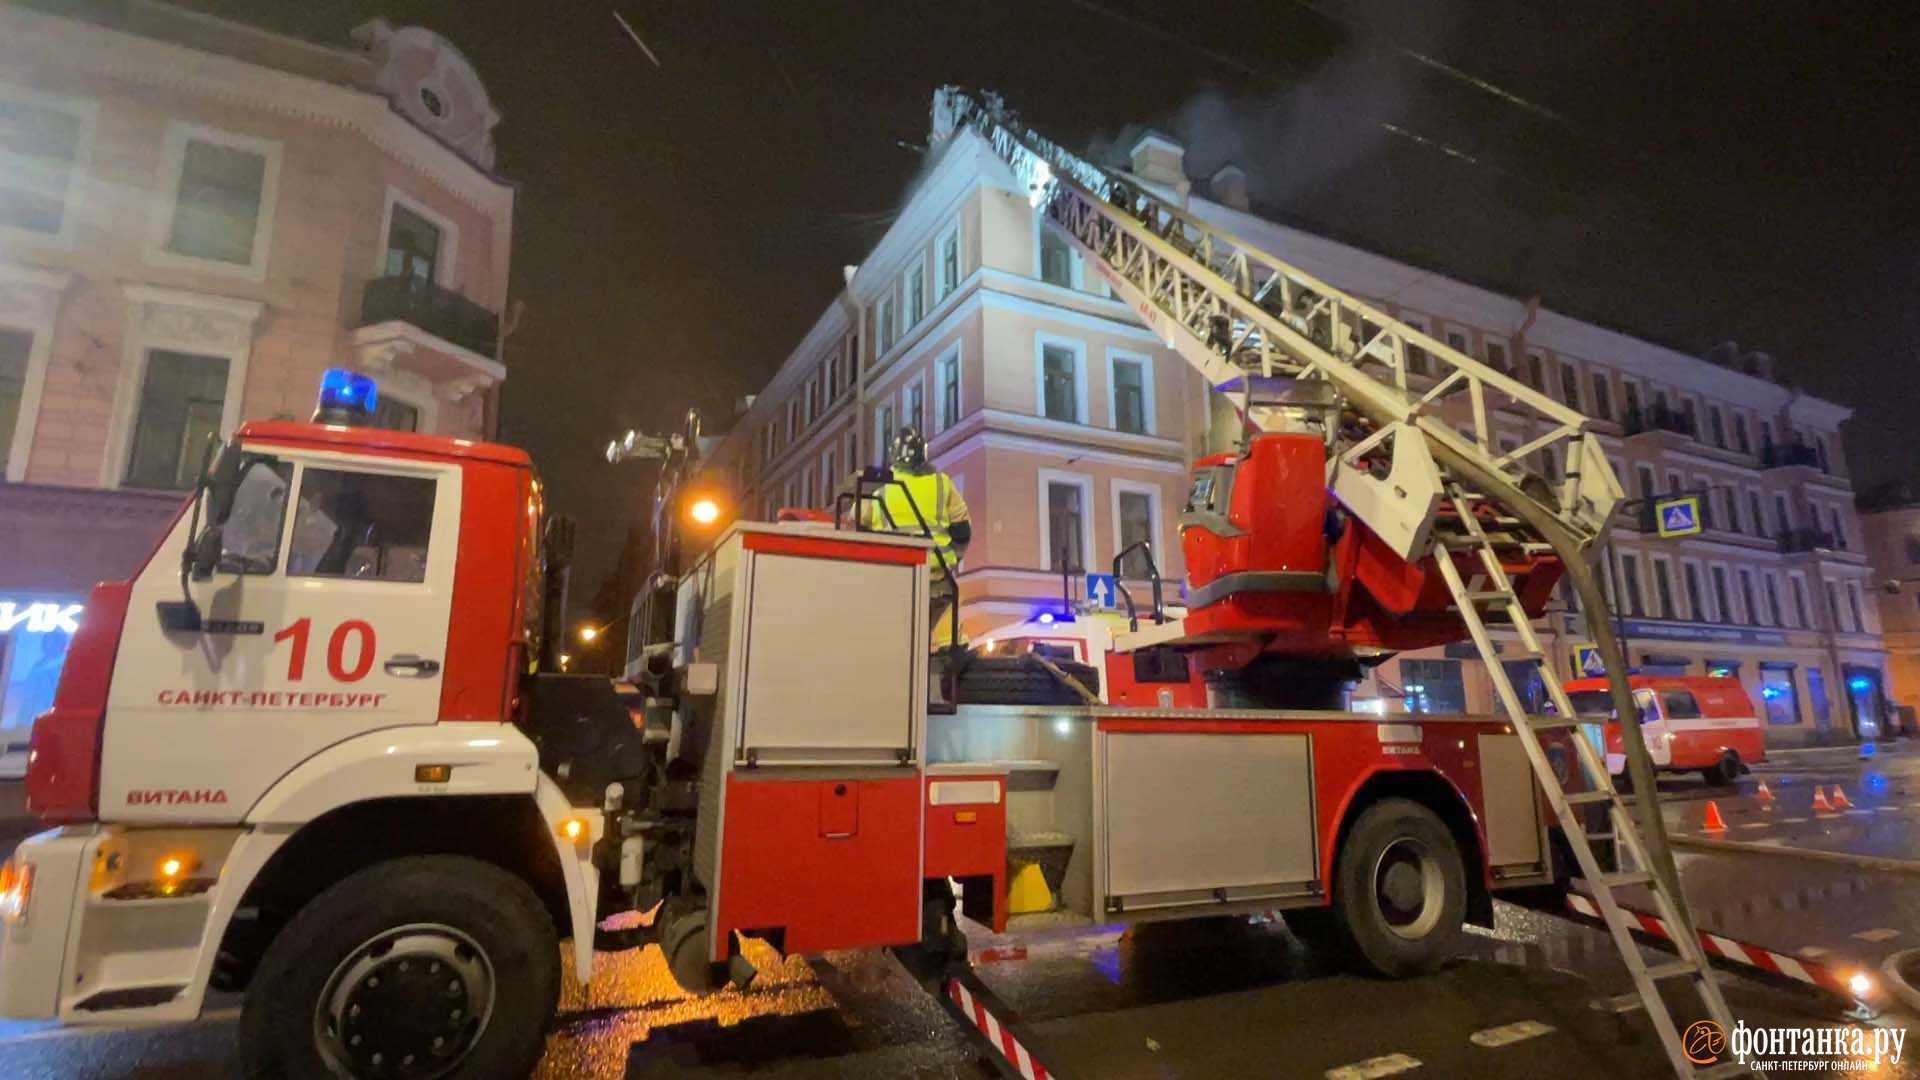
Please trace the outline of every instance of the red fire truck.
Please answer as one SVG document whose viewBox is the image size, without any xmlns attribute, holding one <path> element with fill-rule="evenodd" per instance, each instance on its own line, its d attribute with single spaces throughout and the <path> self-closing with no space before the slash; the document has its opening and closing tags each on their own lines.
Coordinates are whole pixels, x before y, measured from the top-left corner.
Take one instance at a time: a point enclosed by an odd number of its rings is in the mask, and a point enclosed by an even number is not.
<svg viewBox="0 0 1920 1080">
<path fill-rule="evenodd" d="M 243 424 L 136 576 L 95 589 L 51 709 L 33 729 L 28 804 L 51 828 L 19 846 L 0 878 L 0 1015 L 104 1024 L 193 1018 L 214 988 L 245 991 L 239 1037 L 249 1076 L 520 1077 L 540 1055 L 569 940 L 575 978 L 590 978 L 595 950 L 658 943 L 688 987 L 752 978 L 739 940 L 756 936 L 790 952 L 886 945 L 931 979 L 965 961 L 956 911 L 997 930 L 1014 925 L 1005 896 L 1010 861 L 1042 867 L 1052 917 L 1123 922 L 1281 908 L 1380 974 L 1421 972 L 1448 955 L 1465 919 L 1487 920 L 1494 891 L 1583 875 L 1671 1052 L 1679 1047 L 1654 980 L 1686 976 L 1725 1018 L 1697 946 L 1679 966 L 1646 967 L 1610 897 L 1614 886 L 1651 886 L 1669 922 L 1683 928 L 1653 813 L 1644 836 L 1585 739 L 1530 625 L 1556 573 L 1596 596 L 1581 556 L 1603 532 L 1619 490 L 1577 416 L 1515 381 L 1100 174 L 1021 127 L 994 103 L 948 96 L 944 118 L 987 137 L 1021 177 L 1036 177 L 1035 202 L 1195 364 L 1237 387 L 1251 429 L 1237 457 L 1203 462 L 1182 536 L 1199 596 L 1179 621 L 1151 612 L 1107 660 L 1109 694 L 1199 707 L 1080 705 L 1008 692 L 1011 670 L 952 651 L 928 658 L 928 541 L 828 523 L 736 524 L 649 593 L 629 680 L 557 672 L 567 535 L 545 520 L 541 487 L 525 454 L 505 446 L 362 428 L 375 391 L 365 378 L 330 373 L 315 423 Z M 1540 664 L 1559 714 L 1530 716 L 1495 663 L 1502 717 L 1361 716 L 1332 710 L 1356 667 L 1413 642 L 1469 638 L 1491 659 L 1490 623 L 1517 637 L 1504 654 Z M 1579 464 L 1556 493 L 1422 409 L 1431 393 L 1334 338 L 1356 329 L 1395 363 L 1417 342 L 1477 401 L 1483 386 L 1542 412 Z M 883 474 L 868 474 L 838 519 L 856 527 Z M 1625 865 L 1615 870 L 1587 814 L 1607 820 Z"/>
</svg>

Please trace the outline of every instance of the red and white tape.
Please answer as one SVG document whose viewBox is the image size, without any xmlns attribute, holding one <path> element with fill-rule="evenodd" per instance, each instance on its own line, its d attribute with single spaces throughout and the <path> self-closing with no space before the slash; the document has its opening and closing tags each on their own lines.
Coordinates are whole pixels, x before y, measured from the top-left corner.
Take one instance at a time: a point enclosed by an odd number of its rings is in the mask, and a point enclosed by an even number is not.
<svg viewBox="0 0 1920 1080">
<path fill-rule="evenodd" d="M 1025 1080 L 1053 1080 L 1054 1075 L 1032 1057 L 1028 1051 L 975 997 L 958 979 L 948 979 L 947 994 Z"/>
<path fill-rule="evenodd" d="M 1847 976 L 1824 964 L 1732 940 L 1706 931 L 1696 930 L 1701 946 L 1706 952 L 1730 961 L 1829 990 L 1851 998 L 1853 994 Z M 1644 932 L 1668 940 L 1674 940 L 1665 920 L 1653 915 L 1622 906 L 1621 911 L 1635 920 Z M 1597 903 L 1585 895 L 1568 892 L 1569 905 L 1575 912 L 1596 919 L 1602 918 Z"/>
</svg>

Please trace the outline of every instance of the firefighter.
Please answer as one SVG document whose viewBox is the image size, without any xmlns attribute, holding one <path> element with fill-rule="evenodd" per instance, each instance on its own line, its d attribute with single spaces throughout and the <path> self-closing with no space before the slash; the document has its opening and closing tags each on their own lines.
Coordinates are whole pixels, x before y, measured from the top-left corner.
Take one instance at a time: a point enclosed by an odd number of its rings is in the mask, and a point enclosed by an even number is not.
<svg viewBox="0 0 1920 1080">
<path fill-rule="evenodd" d="M 936 631 L 936 640 L 944 645 L 954 640 L 951 633 L 938 631 L 942 620 L 957 604 L 957 574 L 971 537 L 970 511 L 950 476 L 934 468 L 927 458 L 926 441 L 914 427 L 903 427 L 889 447 L 890 466 L 898 484 L 887 484 L 871 510 L 873 528 L 920 536 L 923 519 L 936 547 L 930 555 L 930 586 L 929 623 Z M 942 572 L 943 561 L 952 574 Z"/>
</svg>

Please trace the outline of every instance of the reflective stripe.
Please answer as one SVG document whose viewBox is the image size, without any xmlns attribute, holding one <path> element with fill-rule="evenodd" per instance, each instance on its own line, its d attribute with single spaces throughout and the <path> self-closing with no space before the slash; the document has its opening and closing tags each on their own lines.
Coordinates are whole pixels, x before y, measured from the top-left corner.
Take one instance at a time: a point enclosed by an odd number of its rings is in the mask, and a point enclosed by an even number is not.
<svg viewBox="0 0 1920 1080">
<path fill-rule="evenodd" d="M 937 552 L 946 552 L 951 559 L 951 542 L 949 529 L 947 487 L 949 481 L 945 474 L 938 471 L 920 475 L 894 474 L 904 487 L 889 484 L 883 489 L 880 501 L 873 511 L 873 524 L 876 528 L 914 536 L 921 536 L 920 519 L 924 520 L 932 535 Z M 937 565 L 939 555 L 930 552 L 929 563 Z M 915 518 L 914 507 L 920 510 L 919 518 Z M 883 516 L 880 506 L 886 508 Z"/>
</svg>

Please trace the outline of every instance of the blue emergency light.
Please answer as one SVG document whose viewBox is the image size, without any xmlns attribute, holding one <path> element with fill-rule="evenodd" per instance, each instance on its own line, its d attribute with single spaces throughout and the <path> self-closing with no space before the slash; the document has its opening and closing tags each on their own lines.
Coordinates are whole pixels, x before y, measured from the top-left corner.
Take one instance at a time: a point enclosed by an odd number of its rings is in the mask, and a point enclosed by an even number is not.
<svg viewBox="0 0 1920 1080">
<path fill-rule="evenodd" d="M 370 376 L 345 369 L 328 369 L 322 377 L 317 408 L 313 419 L 315 423 L 340 424 L 361 424 L 371 418 L 376 409 L 378 397 L 377 384 Z"/>
</svg>

